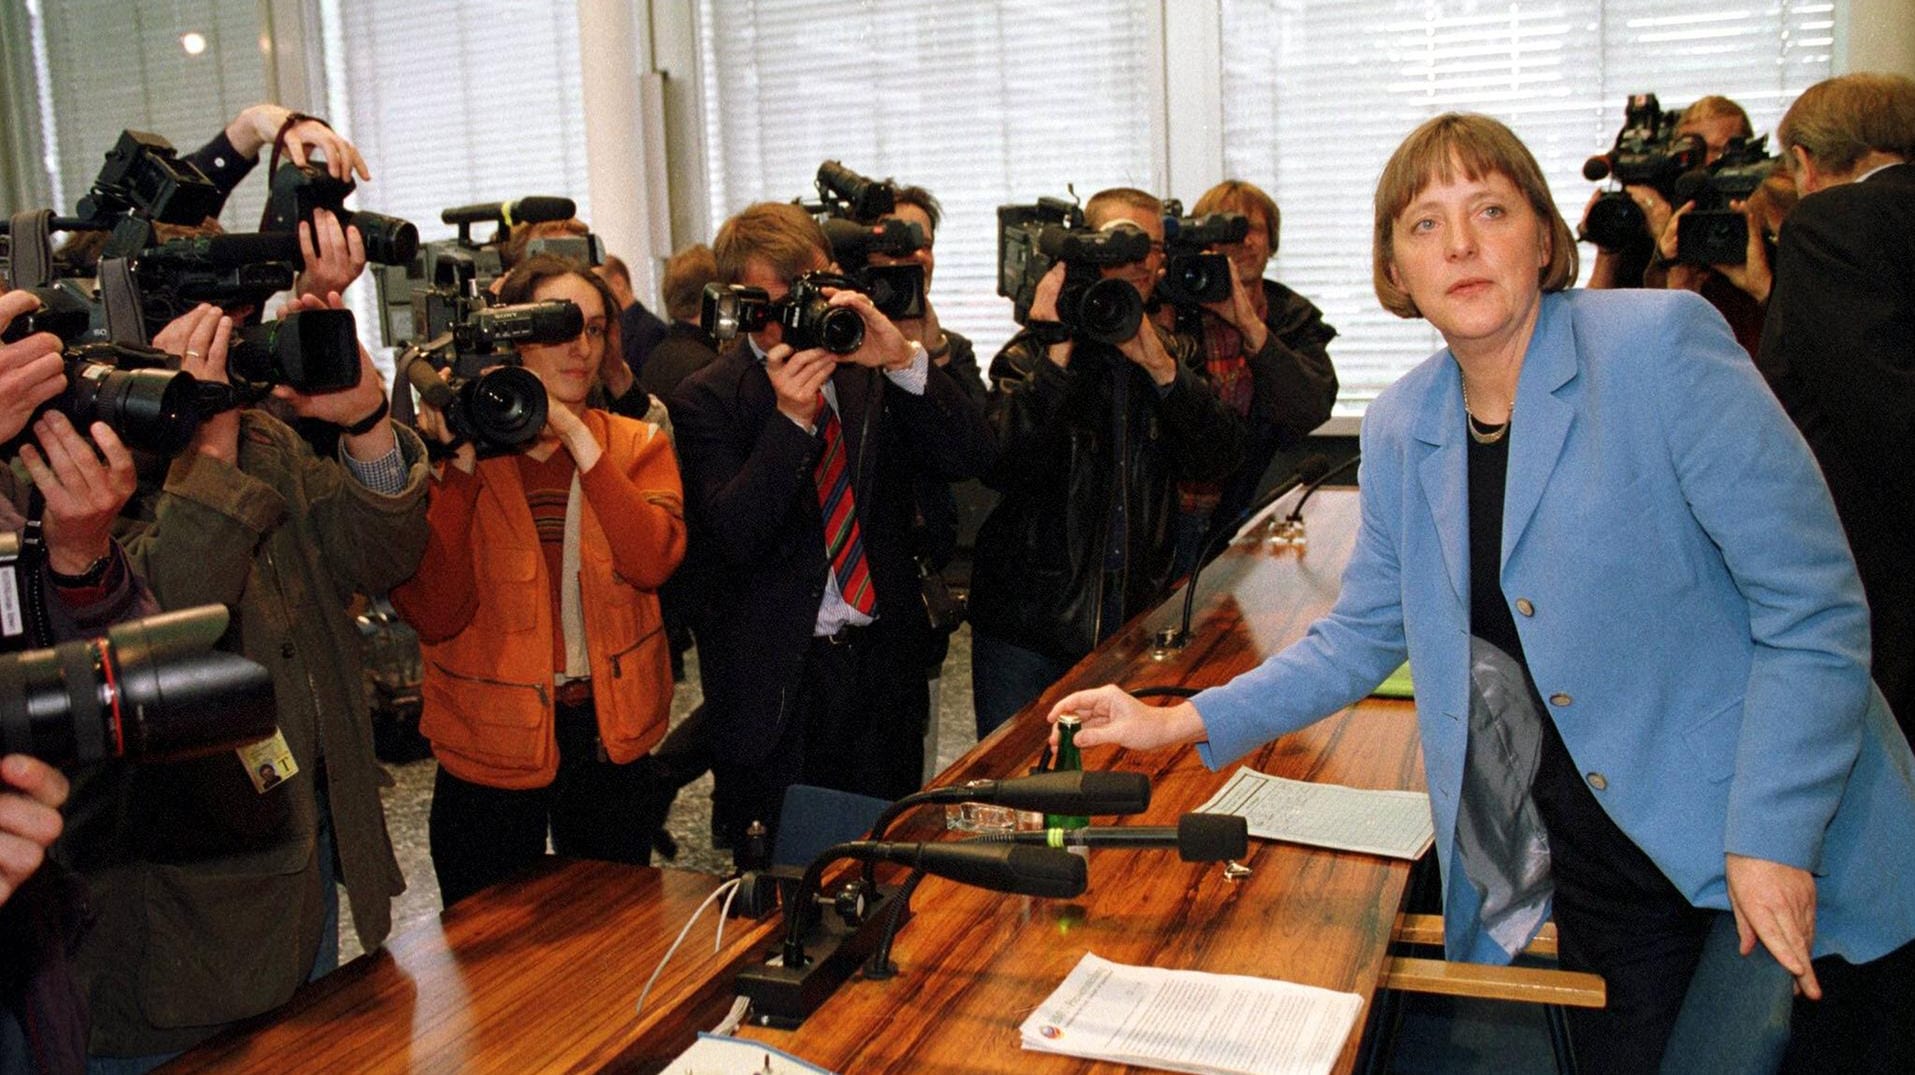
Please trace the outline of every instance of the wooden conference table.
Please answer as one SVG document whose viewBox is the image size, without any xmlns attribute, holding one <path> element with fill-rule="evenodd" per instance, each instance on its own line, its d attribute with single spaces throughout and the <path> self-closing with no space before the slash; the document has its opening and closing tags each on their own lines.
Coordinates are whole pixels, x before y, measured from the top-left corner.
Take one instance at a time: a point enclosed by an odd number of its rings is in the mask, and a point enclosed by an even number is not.
<svg viewBox="0 0 1915 1075">
<path fill-rule="evenodd" d="M 893 955 L 901 973 L 887 981 L 851 980 L 795 1032 L 749 1026 L 742 1032 L 837 1072 L 1112 1072 L 1120 1067 L 1022 1051 L 1016 1028 L 1088 950 L 1117 962 L 1274 977 L 1356 993 L 1370 1003 L 1403 898 L 1408 862 L 1253 840 L 1246 880 L 1226 881 L 1221 865 L 1184 864 L 1170 851 L 1101 850 L 1091 854 L 1089 890 L 1070 902 L 1004 896 L 926 878 L 912 901 L 913 920 L 899 933 Z M 718 879 L 668 870 L 563 862 L 479 895 L 305 989 L 278 1013 L 215 1039 L 175 1063 L 168 1071 L 407 1071 L 655 1070 L 723 1016 L 736 968 L 776 947 L 778 921 L 730 923 L 723 950 L 713 953 L 709 916 L 674 957 L 640 1017 L 632 1011 L 638 992 L 687 916 Z M 938 776 L 938 784 L 1027 772 L 1042 749 L 1048 705 L 1068 690 L 1111 681 L 1130 687 L 1212 685 L 1246 669 L 1296 638 L 1331 604 L 1357 528 L 1356 494 L 1328 490 L 1311 499 L 1307 548 L 1236 545 L 1203 572 L 1190 644 L 1171 654 L 1153 652 L 1152 634 L 1180 618 L 1181 595 L 1134 622 L 1077 666 L 1057 687 Z M 1413 710 L 1408 703 L 1372 699 L 1251 753 L 1243 763 L 1266 773 L 1362 788 L 1424 788 Z M 1154 783 L 1151 810 L 1121 823 L 1168 825 L 1215 793 L 1229 773 L 1209 773 L 1188 749 L 1146 754 L 1092 749 L 1086 766 L 1146 772 Z M 893 839 L 938 838 L 942 814 L 932 807 L 894 829 Z M 1352 1070 L 1359 1043 L 1353 1033 L 1336 1070 Z"/>
</svg>

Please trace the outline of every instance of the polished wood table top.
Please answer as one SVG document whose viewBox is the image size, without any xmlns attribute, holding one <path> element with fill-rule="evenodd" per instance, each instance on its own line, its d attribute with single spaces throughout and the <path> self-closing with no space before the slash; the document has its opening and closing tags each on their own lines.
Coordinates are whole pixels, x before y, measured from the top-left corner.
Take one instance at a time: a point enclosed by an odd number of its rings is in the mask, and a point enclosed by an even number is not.
<svg viewBox="0 0 1915 1075">
<path fill-rule="evenodd" d="M 1122 1067 L 1022 1051 L 1016 1028 L 1088 951 L 1118 962 L 1278 978 L 1355 993 L 1370 1001 L 1402 901 L 1410 863 L 1380 857 L 1253 840 L 1247 880 L 1227 881 L 1221 864 L 1185 864 L 1170 851 L 1101 849 L 1091 852 L 1089 891 L 1071 903 L 1003 896 L 927 878 L 912 900 L 914 919 L 900 932 L 893 955 L 901 973 L 887 981 L 852 980 L 795 1032 L 752 1027 L 746 1033 L 833 1071 L 934 1073 L 1115 1071 Z M 1072 689 L 1114 681 L 1124 686 L 1208 686 L 1227 680 L 1299 637 L 1333 602 L 1356 529 L 1356 495 L 1326 491 L 1307 508 L 1310 544 L 1302 550 L 1249 543 L 1232 548 L 1202 574 L 1191 643 L 1178 653 L 1154 653 L 1151 636 L 1181 616 L 1181 596 L 1128 626 L 1077 667 L 1056 687 L 941 776 L 938 784 L 1026 771 L 1042 748 L 1049 705 Z M 1275 775 L 1358 787 L 1424 790 L 1413 708 L 1406 702 L 1369 700 L 1251 753 L 1242 763 Z M 1168 825 L 1218 791 L 1230 773 L 1206 771 L 1191 749 L 1147 753 L 1092 748 L 1085 766 L 1146 772 L 1153 782 L 1149 813 L 1100 823 Z M 1354 1067 L 1360 1035 L 1353 1032 L 1337 1065 L 1340 1072 Z M 893 838 L 932 833 L 924 819 Z"/>
<path fill-rule="evenodd" d="M 644 1016 L 633 1015 L 637 993 L 689 913 L 718 883 L 715 877 L 602 863 L 553 863 L 534 876 L 486 891 L 300 992 L 284 1010 L 214 1039 L 168 1068 L 177 1071 L 474 1071 L 657 1070 L 729 1007 L 736 968 L 775 950 L 779 921 L 730 923 L 723 952 L 712 953 L 710 923 L 701 923 L 664 973 Z M 1088 950 L 1120 962 L 1282 978 L 1372 996 L 1408 875 L 1407 862 L 1253 840 L 1247 880 L 1225 881 L 1221 865 L 1184 864 L 1170 851 L 1097 850 L 1090 856 L 1090 889 L 1070 903 L 1006 896 L 926 879 L 893 951 L 899 975 L 883 982 L 852 979 L 796 1032 L 750 1027 L 744 1032 L 838 1072 L 1084 1072 L 1121 1068 L 1020 1050 L 1016 1028 Z M 1071 689 L 1098 684 L 1202 687 L 1224 681 L 1295 640 L 1332 604 L 1356 528 L 1356 495 L 1326 490 L 1309 505 L 1310 544 L 1304 550 L 1248 543 L 1234 547 L 1203 572 L 1191 643 L 1173 654 L 1154 653 L 1151 635 L 1181 616 L 1181 595 L 1126 627 L 1029 708 L 940 775 L 937 785 L 1026 772 L 1043 748 L 1049 704 Z M 1371 700 L 1253 752 L 1243 763 L 1277 775 L 1364 787 L 1423 789 L 1413 710 L 1407 703 Z M 1165 826 L 1215 793 L 1229 774 L 1206 771 L 1189 748 L 1148 754 L 1092 749 L 1087 765 L 1150 773 L 1154 799 L 1147 815 L 1098 822 Z M 893 829 L 892 840 L 945 838 L 941 812 L 926 808 Z M 1337 1070 L 1352 1069 L 1359 1040 L 1353 1032 Z"/>
<path fill-rule="evenodd" d="M 765 941 L 773 923 L 734 921 L 728 925 L 724 952 L 711 951 L 718 909 L 708 909 L 655 985 L 642 1017 L 634 1011 L 638 994 L 689 915 L 721 882 L 711 875 L 602 862 L 549 859 L 529 875 L 474 895 L 434 921 L 419 924 L 297 993 L 287 1006 L 211 1039 L 163 1069 L 172 1072 L 450 1072 L 510 1075 L 548 1071 L 632 1070 L 660 1064 L 690 1044 L 692 1030 L 677 1038 L 679 1024 L 713 1026 L 732 1002 L 730 967 Z M 660 1035 L 656 1025 L 669 1016 L 672 1030 Z"/>
</svg>

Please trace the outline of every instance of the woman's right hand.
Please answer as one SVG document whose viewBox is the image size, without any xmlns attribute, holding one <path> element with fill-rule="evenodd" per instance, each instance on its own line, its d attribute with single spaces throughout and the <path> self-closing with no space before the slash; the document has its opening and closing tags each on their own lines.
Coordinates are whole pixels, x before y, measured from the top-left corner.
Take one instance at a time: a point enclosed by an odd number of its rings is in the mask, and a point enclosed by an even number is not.
<svg viewBox="0 0 1915 1075">
<path fill-rule="evenodd" d="M 417 405 L 416 426 L 422 437 L 447 445 L 452 444 L 456 438 L 455 434 L 450 430 L 442 410 L 422 400 Z M 476 473 L 476 448 L 468 441 L 459 445 L 453 450 L 452 463 L 466 474 Z M 437 372 L 442 380 L 450 380 L 450 370 L 442 369 Z"/>
<path fill-rule="evenodd" d="M 1056 744 L 1055 724 L 1060 716 L 1074 714 L 1083 720 L 1074 740 L 1078 746 L 1116 745 L 1134 749 L 1151 750 L 1207 739 L 1207 730 L 1197 709 L 1188 700 L 1166 708 L 1146 705 L 1113 684 L 1070 694 L 1054 705 L 1046 718 L 1052 724 L 1051 743 Z"/>
</svg>

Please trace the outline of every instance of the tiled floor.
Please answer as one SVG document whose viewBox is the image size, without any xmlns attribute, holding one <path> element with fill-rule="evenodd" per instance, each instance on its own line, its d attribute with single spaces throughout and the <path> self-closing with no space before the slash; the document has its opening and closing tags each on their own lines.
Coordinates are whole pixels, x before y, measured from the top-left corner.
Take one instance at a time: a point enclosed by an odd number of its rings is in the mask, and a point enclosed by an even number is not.
<svg viewBox="0 0 1915 1075">
<path fill-rule="evenodd" d="M 388 825 L 408 887 L 393 906 L 394 934 L 440 913 L 439 893 L 429 858 L 427 820 L 436 763 L 430 759 L 389 767 L 397 783 L 383 794 Z M 939 685 L 937 716 L 939 728 L 937 769 L 942 769 L 975 744 L 970 677 L 970 632 L 966 626 L 954 634 Z M 680 845 L 679 857 L 669 866 L 724 874 L 731 869 L 731 852 L 713 850 L 709 834 L 710 778 L 707 774 L 680 792 L 666 826 Z M 702 701 L 695 650 L 687 655 L 687 680 L 679 685 L 672 704 L 674 726 Z M 362 952 L 349 926 L 340 938 L 342 963 Z"/>
</svg>

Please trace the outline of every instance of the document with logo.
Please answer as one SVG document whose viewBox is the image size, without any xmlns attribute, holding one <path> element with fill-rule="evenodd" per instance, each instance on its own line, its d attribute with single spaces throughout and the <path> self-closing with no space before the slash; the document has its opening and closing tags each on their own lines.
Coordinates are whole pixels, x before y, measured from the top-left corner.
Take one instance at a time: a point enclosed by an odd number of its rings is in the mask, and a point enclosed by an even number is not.
<svg viewBox="0 0 1915 1075">
<path fill-rule="evenodd" d="M 1203 812 L 1243 815 L 1251 836 L 1412 860 L 1421 857 L 1433 843 L 1433 825 L 1427 793 L 1395 790 L 1371 790 L 1293 780 L 1260 773 L 1245 767 L 1235 772 L 1220 791 L 1198 809 Z"/>
<path fill-rule="evenodd" d="M 1086 953 L 1064 981 L 1019 1028 L 1024 1049 L 1203 1075 L 1316 1075 L 1330 1071 L 1354 1028 L 1362 1003 L 1359 996 L 1272 979 L 1130 966 Z"/>
</svg>

